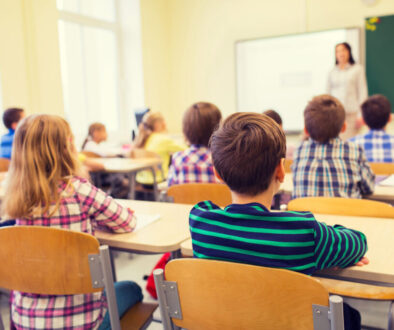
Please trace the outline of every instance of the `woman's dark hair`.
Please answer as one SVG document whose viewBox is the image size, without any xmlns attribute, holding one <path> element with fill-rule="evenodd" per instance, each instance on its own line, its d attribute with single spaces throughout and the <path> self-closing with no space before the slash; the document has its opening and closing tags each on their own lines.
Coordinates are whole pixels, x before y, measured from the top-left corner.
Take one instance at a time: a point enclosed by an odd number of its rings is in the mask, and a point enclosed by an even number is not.
<svg viewBox="0 0 394 330">
<path fill-rule="evenodd" d="M 351 65 L 355 64 L 355 61 L 352 55 L 351 47 L 347 42 L 343 42 L 338 44 L 335 46 L 335 50 L 338 46 L 342 45 L 348 50 L 349 54 L 349 62 Z M 335 64 L 338 64 L 338 62 L 336 58 L 336 55 L 335 57 Z"/>
</svg>

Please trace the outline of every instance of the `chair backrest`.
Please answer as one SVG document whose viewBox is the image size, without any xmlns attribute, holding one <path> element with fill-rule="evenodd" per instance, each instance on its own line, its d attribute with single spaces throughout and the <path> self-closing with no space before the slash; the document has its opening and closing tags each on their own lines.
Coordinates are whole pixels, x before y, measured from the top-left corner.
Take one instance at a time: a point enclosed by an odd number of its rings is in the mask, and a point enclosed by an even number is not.
<svg viewBox="0 0 394 330">
<path fill-rule="evenodd" d="M 330 214 L 336 214 L 348 216 L 378 217 L 387 218 L 394 218 L 394 208 L 389 204 L 381 202 L 369 200 L 332 197 L 307 197 L 303 198 L 299 198 L 292 200 L 288 203 L 288 211 L 309 211 L 313 213 Z"/>
<path fill-rule="evenodd" d="M 100 247 L 97 239 L 89 234 L 60 229 L 37 226 L 14 226 L 0 228 L 0 240 L 1 244 L 0 253 L 0 287 L 28 293 L 62 295 L 84 294 L 102 291 L 105 286 L 112 329 L 121 329 L 118 315 L 108 248 L 107 246 Z"/>
<path fill-rule="evenodd" d="M 173 315 L 170 319 L 176 326 L 189 329 L 313 329 L 314 324 L 312 304 L 329 307 L 329 295 L 327 290 L 317 281 L 311 277 L 291 271 L 222 261 L 198 259 L 177 259 L 168 263 L 165 268 L 165 281 L 159 286 L 162 270 L 155 270 L 156 287 L 165 287 L 164 291 L 169 293 L 163 301 L 163 289 L 158 290 L 160 307 L 161 309 L 164 301 L 168 301 L 169 313 Z M 177 288 L 180 306 L 172 305 L 170 297 Z M 340 314 L 338 320 L 344 324 Z M 166 329 L 166 318 L 162 321 Z"/>
<path fill-rule="evenodd" d="M 101 158 L 101 156 L 100 155 L 90 151 L 81 151 L 81 154 L 85 155 L 86 157 L 93 158 Z"/>
<path fill-rule="evenodd" d="M 4 172 L 8 171 L 9 166 L 10 162 L 10 160 L 6 158 L 0 158 L 0 172 Z"/>
<path fill-rule="evenodd" d="M 292 159 L 288 159 L 286 158 L 284 163 L 285 173 L 290 173 L 292 172 L 291 167 L 291 166 L 293 162 L 293 160 Z"/>
<path fill-rule="evenodd" d="M 190 183 L 184 184 L 170 186 L 167 191 L 167 195 L 173 198 L 174 203 L 189 204 L 195 204 L 205 200 L 209 200 L 216 204 L 220 206 L 225 206 L 230 205 L 232 201 L 230 189 L 226 185 L 222 184 L 208 183 L 209 184 L 199 183 Z"/>
<path fill-rule="evenodd" d="M 369 163 L 370 166 L 374 174 L 379 175 L 389 175 L 394 174 L 394 163 Z"/>
</svg>

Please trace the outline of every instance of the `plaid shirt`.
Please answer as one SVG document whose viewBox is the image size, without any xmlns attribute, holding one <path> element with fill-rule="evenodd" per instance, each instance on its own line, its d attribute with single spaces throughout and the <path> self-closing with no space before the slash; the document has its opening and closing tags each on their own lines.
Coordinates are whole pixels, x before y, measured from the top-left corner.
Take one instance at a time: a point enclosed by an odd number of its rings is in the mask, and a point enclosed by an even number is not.
<svg viewBox="0 0 394 330">
<path fill-rule="evenodd" d="M 116 203 L 113 199 L 84 179 L 75 176 L 71 182 L 71 187 L 66 190 L 66 184 L 62 183 L 60 189 L 62 198 L 59 207 L 51 217 L 40 214 L 28 219 L 26 218 L 16 219 L 16 225 L 46 226 L 66 229 L 93 234 L 96 226 L 104 226 L 117 233 L 129 232 L 134 229 L 136 220 L 132 212 Z M 12 298 L 11 314 L 13 322 L 17 329 L 97 329 L 102 321 L 107 309 L 105 298 L 101 292 L 91 294 L 71 295 L 64 296 L 31 294 L 14 291 Z"/>
<path fill-rule="evenodd" d="M 362 146 L 365 152 L 366 157 L 369 162 L 394 162 L 394 136 L 386 133 L 384 130 L 371 130 L 364 135 L 359 135 L 349 140 L 350 141 Z"/>
<path fill-rule="evenodd" d="M 303 142 L 297 149 L 294 154 L 294 158 L 292 166 L 294 188 L 293 189 L 293 198 L 316 196 L 355 198 L 361 198 L 362 195 L 367 195 L 372 193 L 374 188 L 374 176 L 367 162 L 363 151 L 361 147 L 352 143 L 343 141 L 339 138 L 335 138 L 324 144 L 315 142 L 311 139 Z"/>
<path fill-rule="evenodd" d="M 172 160 L 168 176 L 168 186 L 187 183 L 219 183 L 214 174 L 210 150 L 203 146 L 195 145 L 191 145 L 189 149 L 175 153 L 172 157 Z"/>
</svg>

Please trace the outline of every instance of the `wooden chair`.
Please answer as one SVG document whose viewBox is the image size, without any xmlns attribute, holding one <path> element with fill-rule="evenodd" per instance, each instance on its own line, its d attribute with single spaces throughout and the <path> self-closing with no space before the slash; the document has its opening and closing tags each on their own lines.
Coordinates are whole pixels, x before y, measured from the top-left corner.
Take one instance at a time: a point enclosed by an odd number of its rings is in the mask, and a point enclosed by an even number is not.
<svg viewBox="0 0 394 330">
<path fill-rule="evenodd" d="M 305 197 L 291 200 L 288 204 L 288 211 L 309 211 L 313 213 L 330 214 L 335 214 L 347 216 L 378 217 L 385 218 L 394 218 L 394 207 L 386 203 L 376 201 L 361 199 L 356 199 L 333 197 Z"/>
<path fill-rule="evenodd" d="M 337 296 L 329 297 L 328 291 L 317 281 L 311 277 L 291 271 L 222 261 L 198 259 L 176 259 L 167 264 L 165 270 L 165 277 L 162 269 L 154 270 L 154 277 L 157 290 L 164 329 L 174 329 L 173 324 L 177 327 L 192 329 L 297 329 L 343 329 L 343 310 L 342 299 Z M 331 328 L 328 316 L 331 312 Z"/>
<path fill-rule="evenodd" d="M 285 173 L 292 173 L 291 166 L 293 164 L 293 160 L 292 159 L 288 159 L 286 158 L 284 163 Z"/>
<path fill-rule="evenodd" d="M 338 198 L 316 197 L 294 199 L 288 203 L 288 211 L 310 211 L 314 213 L 332 214 L 352 216 L 394 218 L 394 208 L 389 204 L 367 200 Z M 389 320 L 389 324 L 394 318 L 394 288 L 350 282 L 325 278 L 315 277 L 321 282 L 324 287 L 332 294 L 360 299 L 379 300 L 387 300 L 392 301 L 390 309 Z M 389 329 L 394 329 L 394 323 L 391 328 L 389 325 Z"/>
<path fill-rule="evenodd" d="M 374 174 L 379 175 L 390 175 L 394 174 L 394 163 L 369 163 L 370 166 Z"/>
<path fill-rule="evenodd" d="M 0 228 L 0 240 L 1 244 L 0 255 L 0 287 L 30 293 L 60 295 L 86 294 L 101 291 L 105 288 L 112 330 L 127 329 L 137 329 L 144 328 L 151 321 L 153 312 L 157 308 L 157 304 L 139 303 L 132 307 L 120 321 L 119 319 L 111 269 L 108 246 L 99 246 L 98 240 L 91 235 L 73 231 L 37 226 L 17 226 Z"/>
<path fill-rule="evenodd" d="M 202 201 L 206 200 L 210 200 L 214 203 L 220 206 L 226 206 L 232 203 L 231 193 L 229 188 L 223 184 L 207 183 L 209 184 L 197 183 L 190 183 L 184 184 L 170 186 L 167 191 L 167 195 L 173 198 L 174 203 L 189 204 L 195 204 Z"/>
<path fill-rule="evenodd" d="M 0 172 L 7 172 L 9 167 L 10 161 L 9 159 L 5 158 L 0 158 Z"/>
<path fill-rule="evenodd" d="M 93 158 L 101 158 L 101 156 L 100 155 L 90 151 L 81 151 L 81 154 L 85 155 L 86 157 Z"/>
</svg>

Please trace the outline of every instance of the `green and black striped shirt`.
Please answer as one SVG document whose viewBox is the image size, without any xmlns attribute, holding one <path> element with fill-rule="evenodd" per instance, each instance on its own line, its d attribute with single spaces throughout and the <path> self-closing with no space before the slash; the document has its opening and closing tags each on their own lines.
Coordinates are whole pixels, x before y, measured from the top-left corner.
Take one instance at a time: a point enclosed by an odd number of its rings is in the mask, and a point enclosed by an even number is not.
<svg viewBox="0 0 394 330">
<path fill-rule="evenodd" d="M 192 239 L 194 256 L 200 258 L 217 259 L 292 270 L 307 274 L 311 274 L 317 270 L 335 266 L 346 267 L 359 261 L 367 250 L 366 236 L 362 233 L 339 225 L 329 226 L 316 220 L 311 212 L 271 212 L 265 207 L 259 203 L 241 204 L 232 204 L 223 209 L 209 201 L 197 203 L 191 211 L 189 222 Z"/>
</svg>

